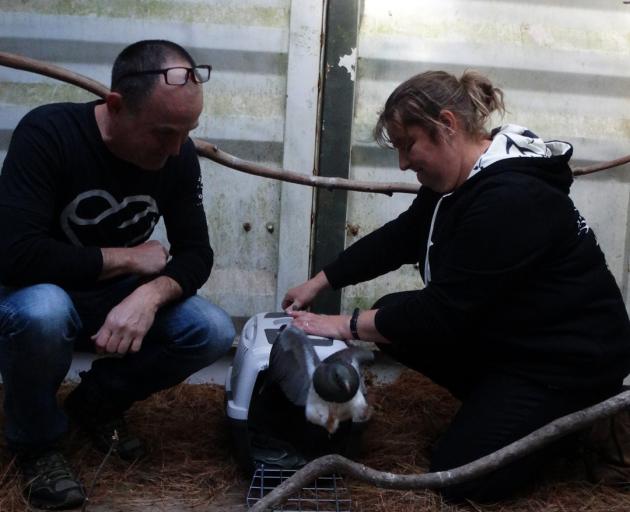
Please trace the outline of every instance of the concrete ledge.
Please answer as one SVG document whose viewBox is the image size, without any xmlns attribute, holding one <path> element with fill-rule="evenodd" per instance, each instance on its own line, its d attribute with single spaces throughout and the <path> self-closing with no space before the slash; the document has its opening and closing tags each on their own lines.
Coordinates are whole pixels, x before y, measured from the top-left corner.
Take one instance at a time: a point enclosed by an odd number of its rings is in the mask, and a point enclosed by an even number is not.
<svg viewBox="0 0 630 512">
<path fill-rule="evenodd" d="M 233 359 L 240 337 L 240 333 L 249 317 L 232 317 L 237 333 L 232 348 L 221 358 L 211 365 L 190 376 L 185 382 L 192 384 L 210 384 L 224 385 L 228 369 Z M 375 354 L 375 362 L 368 369 L 374 377 L 377 384 L 384 384 L 395 381 L 403 368 L 401 365 L 376 349 Z M 90 368 L 93 360 L 98 357 L 107 357 L 85 352 L 75 352 L 71 366 L 65 378 L 65 382 L 76 382 L 80 381 L 79 373 Z M 370 343 L 365 343 L 365 348 L 374 350 L 376 346 Z M 0 383 L 3 381 L 0 375 Z"/>
<path fill-rule="evenodd" d="M 211 365 L 191 375 L 185 382 L 193 384 L 203 384 L 208 383 L 224 385 L 228 367 L 229 367 L 234 356 L 234 349 L 231 349 L 227 354 Z M 92 361 L 98 356 L 90 353 L 78 352 L 74 355 L 72 364 L 65 378 L 65 382 L 78 382 L 80 379 L 79 372 L 87 370 L 91 367 Z"/>
<path fill-rule="evenodd" d="M 245 323 L 249 317 L 232 317 L 237 334 L 234 340 L 232 349 L 224 356 L 210 366 L 199 371 L 189 377 L 185 382 L 195 384 L 211 383 L 214 384 L 224 385 L 228 367 L 229 367 L 234 356 L 235 348 L 238 344 L 240 333 Z M 87 352 L 75 352 L 71 366 L 64 380 L 67 382 L 76 382 L 80 381 L 79 372 L 90 369 L 92 361 L 97 357 L 103 357 Z M 2 378 L 0 375 L 0 383 L 2 383 Z"/>
</svg>

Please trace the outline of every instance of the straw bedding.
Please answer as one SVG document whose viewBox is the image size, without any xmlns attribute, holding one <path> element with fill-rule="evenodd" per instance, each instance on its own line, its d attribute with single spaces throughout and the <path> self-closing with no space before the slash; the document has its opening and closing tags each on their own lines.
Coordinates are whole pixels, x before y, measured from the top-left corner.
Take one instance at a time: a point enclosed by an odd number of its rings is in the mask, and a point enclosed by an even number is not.
<svg viewBox="0 0 630 512">
<path fill-rule="evenodd" d="M 110 456 L 93 487 L 90 508 L 105 506 L 107 510 L 209 510 L 222 502 L 220 509 L 229 510 L 228 502 L 243 506 L 248 482 L 237 468 L 230 446 L 230 436 L 224 414 L 224 395 L 222 387 L 210 385 L 189 385 L 183 384 L 135 405 L 128 415 L 130 426 L 151 447 L 151 455 L 145 460 L 130 466 Z M 378 469 L 400 473 L 418 473 L 426 471 L 430 446 L 445 428 L 457 407 L 457 403 L 443 390 L 414 372 L 404 371 L 395 383 L 382 386 L 370 385 L 370 400 L 374 408 L 373 418 L 364 434 L 361 462 Z M 438 494 L 431 491 L 386 491 L 355 481 L 348 481 L 355 511 L 401 512 L 421 510 L 431 512 L 483 511 L 498 512 L 630 511 L 630 492 L 593 485 L 585 481 L 583 468 L 577 456 L 561 460 L 546 470 L 542 482 L 510 501 L 491 505 L 466 504 L 458 507 L 443 503 Z M 86 487 L 90 487 L 104 455 L 93 449 L 82 434 L 74 431 L 68 438 L 64 450 Z M 14 465 L 4 445 L 0 444 L 0 511 L 15 512 L 29 509 L 22 498 Z M 60 401 L 71 387 L 65 385 L 59 392 Z"/>
</svg>

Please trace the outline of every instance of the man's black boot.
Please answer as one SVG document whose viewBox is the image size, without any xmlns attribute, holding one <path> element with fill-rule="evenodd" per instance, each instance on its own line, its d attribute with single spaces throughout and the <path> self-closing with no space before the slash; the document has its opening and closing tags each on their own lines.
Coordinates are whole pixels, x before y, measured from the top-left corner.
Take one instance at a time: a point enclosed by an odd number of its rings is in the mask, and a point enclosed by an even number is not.
<svg viewBox="0 0 630 512">
<path fill-rule="evenodd" d="M 53 510 L 62 510 L 75 508 L 81 506 L 86 498 L 83 488 L 71 470 L 65 458 L 58 452 L 51 451 L 36 455 L 19 454 L 17 458 L 17 466 L 22 475 L 23 483 L 23 494 L 30 504 L 37 508 Z"/>
<path fill-rule="evenodd" d="M 95 447 L 106 454 L 110 449 L 122 459 L 126 461 L 132 461 L 140 459 L 146 456 L 147 452 L 141 441 L 129 432 L 122 410 L 105 397 L 103 392 L 87 372 L 81 372 L 82 381 L 67 397 L 63 407 L 71 419 L 77 423 L 79 427 L 89 435 Z"/>
</svg>

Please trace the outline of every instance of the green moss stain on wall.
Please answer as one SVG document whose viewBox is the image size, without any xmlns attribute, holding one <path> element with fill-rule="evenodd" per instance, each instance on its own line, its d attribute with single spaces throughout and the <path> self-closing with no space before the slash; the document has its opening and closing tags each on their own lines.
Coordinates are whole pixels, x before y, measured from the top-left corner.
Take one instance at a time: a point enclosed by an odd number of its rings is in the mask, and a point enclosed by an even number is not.
<svg viewBox="0 0 630 512">
<path fill-rule="evenodd" d="M 60 102 L 84 102 L 97 99 L 96 96 L 73 85 L 69 84 L 31 84 L 7 82 L 0 82 L 0 103 L 32 107 L 47 103 Z"/>
<path fill-rule="evenodd" d="M 512 44 L 518 46 L 526 46 L 551 48 L 555 50 L 585 50 L 618 53 L 626 53 L 630 51 L 630 29 L 625 32 L 604 32 L 600 30 L 558 26 L 550 22 L 546 24 L 483 22 L 466 19 L 438 19 L 428 22 L 420 17 L 410 17 L 374 18 L 363 18 L 361 28 L 362 34 L 371 35 L 420 37 L 425 40 L 444 41 L 457 41 L 473 43 L 486 43 L 490 41 L 499 41 L 503 44 Z"/>
<path fill-rule="evenodd" d="M 571 137 L 579 138 L 583 137 L 595 139 L 627 140 L 629 135 L 630 119 L 626 118 L 616 118 L 600 115 L 582 115 L 575 113 L 564 113 L 550 112 L 546 113 L 534 112 L 523 109 L 512 108 L 510 121 L 523 126 L 545 126 L 545 132 L 542 138 L 550 138 L 554 136 Z"/>
<path fill-rule="evenodd" d="M 283 7 L 271 7 L 242 4 L 229 0 L 216 1 L 212 3 L 204 2 L 186 2 L 176 3 L 163 0 L 111 0 L 106 2 L 98 0 L 3 0 L 1 8 L 5 11 L 58 15 L 94 16 L 100 17 L 133 19 L 142 18 L 172 21 L 221 24 L 245 24 L 249 26 L 278 27 L 286 27 L 289 19 L 289 6 Z"/>
<path fill-rule="evenodd" d="M 284 114 L 284 106 L 285 96 L 284 91 L 274 91 L 264 90 L 257 92 L 250 89 L 237 93 L 221 90 L 209 90 L 204 93 L 204 113 L 217 117 L 234 116 L 244 116 L 256 118 L 277 117 L 282 117 Z"/>
</svg>

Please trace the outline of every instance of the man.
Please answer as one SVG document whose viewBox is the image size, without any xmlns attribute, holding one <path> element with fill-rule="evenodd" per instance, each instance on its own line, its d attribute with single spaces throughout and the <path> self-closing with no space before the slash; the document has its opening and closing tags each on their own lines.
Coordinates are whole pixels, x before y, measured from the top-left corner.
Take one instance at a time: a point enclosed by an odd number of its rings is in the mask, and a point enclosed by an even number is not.
<svg viewBox="0 0 630 512">
<path fill-rule="evenodd" d="M 188 132 L 196 127 L 202 110 L 202 83 L 209 79 L 211 66 L 197 66 L 186 50 L 168 40 L 139 41 L 124 49 L 113 64 L 111 91 L 104 100 L 83 104 L 56 104 L 40 107 L 27 114 L 15 129 L 0 177 L 0 320 L 0 371 L 4 383 L 5 437 L 25 481 L 25 495 L 34 506 L 52 509 L 74 508 L 85 500 L 84 491 L 56 446 L 68 427 L 67 417 L 57 404 L 56 393 L 69 367 L 74 349 L 93 349 L 108 356 L 97 359 L 65 401 L 65 412 L 87 432 L 100 450 L 112 449 L 123 459 L 134 460 L 146 454 L 141 442 L 127 432 L 123 414 L 134 402 L 176 384 L 226 353 L 236 332 L 227 313 L 194 294 L 208 278 L 213 261 L 203 206 L 199 163 Z M 149 237 L 160 217 L 164 218 L 171 250 Z"/>
</svg>

